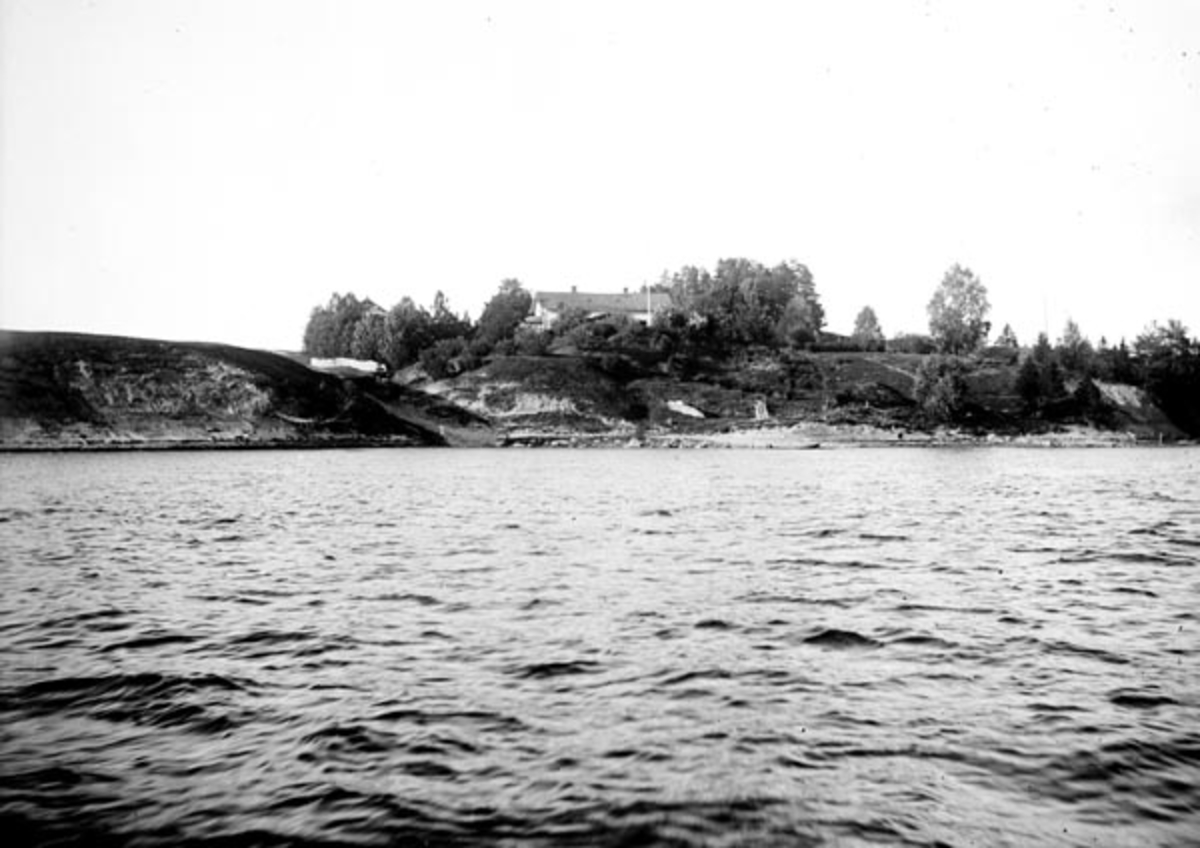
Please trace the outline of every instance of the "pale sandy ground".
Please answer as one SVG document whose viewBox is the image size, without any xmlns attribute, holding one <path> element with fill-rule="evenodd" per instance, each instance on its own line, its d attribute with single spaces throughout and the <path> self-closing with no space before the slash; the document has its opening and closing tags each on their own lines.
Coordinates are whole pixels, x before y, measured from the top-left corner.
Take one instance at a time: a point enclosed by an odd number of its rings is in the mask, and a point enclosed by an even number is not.
<svg viewBox="0 0 1200 848">
<path fill-rule="evenodd" d="M 1135 438 L 1133 434 L 1073 426 L 1056 433 L 1016 436 L 977 436 L 951 429 L 926 432 L 879 428 L 866 425 L 835 425 L 811 422 L 734 425 L 726 432 L 681 432 L 663 429 L 639 430 L 627 422 L 610 422 L 611 429 L 591 433 L 565 428 L 514 428 L 507 431 L 433 426 L 455 447 L 490 447 L 494 446 L 674 448 L 685 449 L 829 449 L 863 447 L 981 446 L 1062 447 L 1116 447 L 1159 443 L 1157 439 Z M 328 435 L 304 436 L 283 425 L 265 428 L 233 427 L 221 432 L 164 427 L 142 432 L 95 432 L 88 424 L 69 427 L 51 436 L 34 429 L 26 432 L 11 425 L 0 432 L 0 450 L 93 450 L 173 448 L 335 447 L 340 446 L 406 446 L 414 443 L 406 437 L 378 438 Z"/>
<path fill-rule="evenodd" d="M 980 437 L 954 430 L 940 430 L 930 433 L 876 428 L 866 425 L 830 425 L 813 422 L 804 422 L 792 426 L 772 428 L 759 428 L 703 435 L 683 435 L 648 433 L 643 441 L 647 446 L 678 447 L 708 447 L 754 449 L 808 449 L 813 447 L 832 448 L 871 446 L 1007 445 L 1035 447 L 1106 447 L 1127 446 L 1139 443 L 1131 434 L 1099 430 L 1078 426 L 1069 427 L 1060 433 L 1008 437 L 994 434 Z"/>
<path fill-rule="evenodd" d="M 508 432 L 501 443 L 515 446 L 665 448 L 694 449 L 774 449 L 789 450 L 876 447 L 1001 446 L 1036 447 L 1115 447 L 1154 444 L 1158 441 L 1138 440 L 1131 434 L 1073 426 L 1056 433 L 1010 437 L 993 434 L 982 437 L 950 429 L 930 433 L 872 427 L 867 425 L 833 425 L 816 422 L 801 422 L 791 425 L 751 426 L 726 432 L 688 433 L 651 429 L 640 433 L 625 422 L 607 432 L 586 433 L 549 429 L 515 429 Z"/>
</svg>

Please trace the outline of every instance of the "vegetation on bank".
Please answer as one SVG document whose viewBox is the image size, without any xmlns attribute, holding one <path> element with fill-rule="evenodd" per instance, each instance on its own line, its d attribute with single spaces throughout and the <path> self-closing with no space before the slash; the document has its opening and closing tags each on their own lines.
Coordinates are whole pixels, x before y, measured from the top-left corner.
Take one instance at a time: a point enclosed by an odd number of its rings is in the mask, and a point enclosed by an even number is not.
<svg viewBox="0 0 1200 848">
<path fill-rule="evenodd" d="M 533 298 L 516 279 L 505 279 L 477 321 L 455 314 L 440 292 L 429 310 L 404 297 L 389 310 L 350 294 L 334 294 L 328 303 L 313 310 L 304 334 L 304 351 L 316 357 L 346 356 L 381 361 L 395 371 L 419 363 L 433 380 L 469 373 L 498 356 L 574 355 L 591 358 L 626 384 L 655 373 L 678 381 L 729 380 L 729 373 L 767 359 L 789 374 L 809 357 L 825 353 L 872 352 L 918 356 L 903 422 L 909 426 L 959 425 L 981 429 L 1035 429 L 1060 422 L 1080 422 L 1103 428 L 1118 426 L 1101 386 L 1120 383 L 1144 390 L 1184 434 L 1200 436 L 1200 342 L 1177 320 L 1153 324 L 1131 342 L 1090 341 L 1072 319 L 1054 343 L 1044 334 L 1023 348 L 1007 323 L 989 344 L 991 310 L 986 287 L 972 270 L 957 264 L 949 268 L 928 301 L 929 333 L 886 336 L 871 305 L 862 307 L 850 337 L 827 333 L 824 313 L 811 271 L 798 261 L 785 261 L 771 267 L 745 258 L 720 259 L 712 271 L 690 265 L 662 277 L 650 289 L 671 294 L 672 306 L 657 312 L 649 327 L 625 317 L 566 313 L 548 329 L 527 322 Z M 865 388 L 848 394 L 873 395 L 876 408 L 893 395 Z M 634 410 L 647 406 L 633 398 L 625 405 Z"/>
</svg>

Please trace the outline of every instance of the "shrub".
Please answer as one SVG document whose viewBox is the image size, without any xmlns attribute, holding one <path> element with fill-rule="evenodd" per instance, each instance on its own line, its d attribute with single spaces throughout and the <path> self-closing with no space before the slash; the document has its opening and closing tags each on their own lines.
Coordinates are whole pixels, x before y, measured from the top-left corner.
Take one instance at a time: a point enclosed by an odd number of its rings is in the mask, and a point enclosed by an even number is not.
<svg viewBox="0 0 1200 848">
<path fill-rule="evenodd" d="M 571 345 L 581 351 L 602 351 L 610 348 L 610 340 L 621 331 L 620 321 L 612 319 L 601 319 L 583 323 L 574 327 L 560 336 L 564 343 Z"/>
<path fill-rule="evenodd" d="M 933 339 L 929 336 L 917 334 L 900 334 L 887 341 L 886 348 L 887 352 L 896 353 L 921 354 L 931 354 L 936 352 L 937 348 Z"/>
<path fill-rule="evenodd" d="M 467 351 L 467 343 L 461 336 L 450 339 L 444 339 L 421 351 L 420 356 L 420 361 L 427 374 L 433 379 L 438 380 L 457 374 L 466 369 L 460 359 Z"/>
<path fill-rule="evenodd" d="M 849 337 L 824 336 L 807 347 L 812 352 L 836 352 L 840 353 L 851 352 L 861 352 L 868 350 L 857 339 Z"/>
<path fill-rule="evenodd" d="M 511 341 L 515 353 L 528 356 L 543 356 L 548 353 L 552 336 L 547 332 L 531 327 L 526 327 L 518 330 Z"/>
<path fill-rule="evenodd" d="M 962 361 L 956 357 L 936 356 L 923 361 L 917 373 L 914 396 L 925 417 L 932 423 L 946 423 L 954 420 L 963 410 L 967 396 L 965 377 L 965 367 Z"/>
</svg>

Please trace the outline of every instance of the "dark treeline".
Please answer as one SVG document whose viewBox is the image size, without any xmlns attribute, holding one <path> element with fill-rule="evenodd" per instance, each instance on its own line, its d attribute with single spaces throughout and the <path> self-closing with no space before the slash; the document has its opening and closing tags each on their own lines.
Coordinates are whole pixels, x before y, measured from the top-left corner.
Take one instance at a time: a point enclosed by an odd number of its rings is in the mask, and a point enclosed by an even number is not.
<svg viewBox="0 0 1200 848">
<path fill-rule="evenodd" d="M 666 354 L 687 351 L 722 357 L 749 346 L 812 348 L 821 341 L 824 315 L 810 271 L 794 260 L 771 267 L 746 259 L 721 259 L 714 271 L 690 266 L 662 278 L 651 290 L 671 293 L 671 306 L 657 311 L 649 328 L 622 316 L 594 316 L 566 313 L 547 329 L 527 322 L 533 298 L 516 279 L 505 279 L 476 322 L 454 313 L 439 292 L 431 309 L 419 306 L 406 296 L 387 311 L 369 299 L 361 300 L 351 294 L 334 294 L 326 305 L 313 308 L 304 335 L 304 351 L 313 356 L 373 359 L 395 370 L 419 362 L 435 377 L 476 366 L 491 354 L 541 354 L 557 343 L 588 351 L 603 348 L 641 348 Z M 873 311 L 866 310 L 863 332 L 872 345 L 883 337 Z"/>
<path fill-rule="evenodd" d="M 454 313 L 440 291 L 429 309 L 404 296 L 390 310 L 350 294 L 334 294 L 327 304 L 313 309 L 304 334 L 304 352 L 317 357 L 349 357 L 379 361 L 396 371 L 419 362 L 434 379 L 474 369 L 492 355 L 545 355 L 551 351 L 617 355 L 679 366 L 685 371 L 703 362 L 735 360 L 753 351 L 880 351 L 926 355 L 919 368 L 915 395 L 930 421 L 954 422 L 970 407 L 967 375 L 985 362 L 1017 367 L 1014 389 L 1030 418 L 1084 418 L 1104 425 L 1105 406 L 1098 383 L 1124 383 L 1145 389 L 1173 421 L 1190 434 L 1200 434 L 1200 344 L 1179 321 L 1151 325 L 1131 343 L 1091 342 L 1072 320 L 1054 344 L 1043 332 L 1030 347 L 1023 347 L 1007 324 L 991 342 L 987 288 L 970 269 L 956 264 L 947 271 L 927 305 L 929 334 L 900 334 L 887 339 L 871 306 L 861 309 L 850 337 L 826 333 L 823 308 L 810 269 L 793 259 L 771 267 L 745 258 L 720 259 L 712 271 L 691 265 L 664 275 L 649 289 L 671 295 L 671 305 L 657 310 L 648 326 L 621 315 L 598 315 L 567 311 L 548 328 L 530 320 L 534 298 L 517 279 L 504 279 L 476 322 Z"/>
<path fill-rule="evenodd" d="M 1190 337 L 1181 322 L 1171 319 L 1165 326 L 1154 323 L 1140 334 L 1130 346 L 1124 338 L 1112 346 L 1103 336 L 1094 347 L 1073 320 L 1068 320 L 1061 337 L 1052 345 L 1045 333 L 1041 333 L 1033 346 L 1022 359 L 1016 380 L 1016 389 L 1030 415 L 1051 415 L 1065 408 L 1098 415 L 1103 424 L 1104 407 L 1097 382 L 1126 384 L 1143 388 L 1179 427 L 1193 435 L 1200 434 L 1200 339 Z"/>
<path fill-rule="evenodd" d="M 387 311 L 369 299 L 360 300 L 352 294 L 333 294 L 327 304 L 313 309 L 304 333 L 303 351 L 313 357 L 347 357 L 382 362 L 395 371 L 420 361 L 433 376 L 443 376 L 452 363 L 466 364 L 469 359 L 480 361 L 505 339 L 511 339 L 528 314 L 532 299 L 517 280 L 509 279 L 502 282 L 496 295 L 489 301 L 478 322 L 472 322 L 466 314 L 459 316 L 452 311 L 445 296 L 438 291 L 431 309 L 419 305 L 406 295 Z"/>
</svg>

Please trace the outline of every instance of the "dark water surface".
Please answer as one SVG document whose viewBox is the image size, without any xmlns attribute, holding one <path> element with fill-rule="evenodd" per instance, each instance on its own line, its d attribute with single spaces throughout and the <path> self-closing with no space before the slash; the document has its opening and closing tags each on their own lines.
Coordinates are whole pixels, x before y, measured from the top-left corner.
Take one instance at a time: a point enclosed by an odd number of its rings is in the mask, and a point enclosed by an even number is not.
<svg viewBox="0 0 1200 848">
<path fill-rule="evenodd" d="M 966 450 L 769 452 L 531 451 L 406 451 L 0 456 L 0 827 L 4 843 L 275 845 L 279 844 L 792 845 L 1200 845 L 1200 450 Z"/>
</svg>

